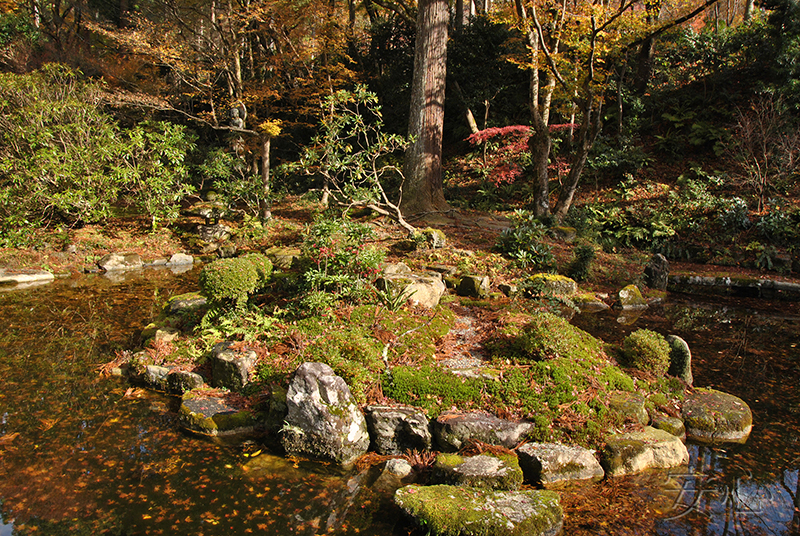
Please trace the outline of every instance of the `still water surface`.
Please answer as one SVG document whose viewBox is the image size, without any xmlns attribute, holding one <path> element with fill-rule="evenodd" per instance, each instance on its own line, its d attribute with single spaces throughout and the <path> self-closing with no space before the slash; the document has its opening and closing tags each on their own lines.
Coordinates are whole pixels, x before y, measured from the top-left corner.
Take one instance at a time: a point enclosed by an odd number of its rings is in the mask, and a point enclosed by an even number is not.
<svg viewBox="0 0 800 536">
<path fill-rule="evenodd" d="M 254 449 L 181 434 L 175 423 L 175 399 L 154 393 L 126 397 L 126 383 L 98 377 L 96 367 L 112 358 L 115 351 L 135 346 L 135 332 L 157 315 L 167 297 L 196 288 L 196 272 L 174 275 L 166 271 L 149 271 L 112 280 L 100 275 L 60 281 L 42 287 L 0 293 L 0 487 L 0 536 L 19 534 L 178 534 L 205 535 L 272 534 L 276 535 L 319 534 L 406 535 L 412 533 L 391 503 L 389 494 L 373 487 L 371 475 L 349 475 L 325 464 L 295 463 L 264 452 L 251 458 Z M 798 470 L 800 466 L 800 316 L 791 306 L 765 312 L 742 308 L 743 303 L 707 304 L 671 300 L 669 304 L 652 310 L 631 326 L 620 325 L 612 314 L 577 317 L 575 323 L 612 343 L 639 326 L 684 336 L 694 351 L 696 385 L 716 387 L 741 396 L 754 410 L 755 426 L 748 445 L 725 448 L 690 447 L 691 461 L 687 470 L 657 473 L 564 490 L 562 500 L 568 509 L 564 534 L 757 534 L 799 535 Z"/>
</svg>

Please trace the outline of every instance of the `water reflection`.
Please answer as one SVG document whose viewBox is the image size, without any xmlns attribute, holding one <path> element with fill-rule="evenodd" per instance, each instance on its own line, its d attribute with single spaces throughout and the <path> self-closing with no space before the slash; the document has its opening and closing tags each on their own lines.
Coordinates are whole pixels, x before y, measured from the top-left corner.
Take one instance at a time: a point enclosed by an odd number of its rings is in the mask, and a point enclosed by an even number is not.
<svg viewBox="0 0 800 536">
<path fill-rule="evenodd" d="M 97 276 L 54 282 L 47 286 L 0 294 L 0 317 L 6 322 L 0 340 L 0 535 L 38 533 L 101 534 L 318 534 L 409 535 L 388 494 L 371 488 L 371 476 L 343 474 L 331 466 L 288 460 L 234 444 L 215 442 L 181 433 L 175 425 L 175 399 L 141 390 L 130 394 L 122 381 L 100 379 L 94 369 L 119 350 L 136 344 L 136 331 L 154 317 L 168 296 L 196 288 L 196 271 L 178 275 L 151 271 L 112 279 Z M 696 385 L 717 387 L 745 399 L 754 411 L 755 425 L 747 445 L 728 448 L 690 447 L 691 461 L 686 470 L 646 474 L 562 491 L 567 513 L 565 534 L 720 534 L 799 534 L 798 471 L 800 464 L 800 354 L 800 313 L 783 303 L 778 311 L 764 311 L 749 303 L 672 303 L 648 310 L 631 325 L 617 322 L 614 314 L 575 317 L 576 323 L 607 341 L 619 343 L 629 332 L 642 327 L 683 336 L 693 350 Z"/>
</svg>

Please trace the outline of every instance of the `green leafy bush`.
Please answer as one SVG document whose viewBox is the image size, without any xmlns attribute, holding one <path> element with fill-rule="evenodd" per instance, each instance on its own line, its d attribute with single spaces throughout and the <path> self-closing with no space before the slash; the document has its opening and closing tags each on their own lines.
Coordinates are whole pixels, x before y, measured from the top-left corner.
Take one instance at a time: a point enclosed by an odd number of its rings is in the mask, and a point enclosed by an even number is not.
<svg viewBox="0 0 800 536">
<path fill-rule="evenodd" d="M 243 309 L 250 294 L 263 287 L 267 282 L 272 271 L 272 264 L 267 258 L 260 254 L 250 254 L 240 257 L 217 260 L 204 267 L 200 275 L 200 286 L 206 296 L 218 305 L 234 302 L 237 309 Z"/>
<path fill-rule="evenodd" d="M 670 360 L 670 345 L 662 335 L 647 329 L 638 329 L 623 340 L 623 354 L 628 365 L 637 369 L 650 372 L 657 376 L 664 376 L 669 368 Z"/>
<path fill-rule="evenodd" d="M 530 267 L 540 271 L 548 272 L 555 270 L 555 258 L 549 245 L 542 241 L 547 231 L 547 227 L 536 219 L 532 212 L 517 209 L 510 218 L 514 227 L 502 231 L 496 246 L 503 253 L 515 260 L 516 264 L 523 268 Z"/>
<path fill-rule="evenodd" d="M 372 294 L 369 289 L 385 257 L 385 252 L 380 249 L 368 246 L 367 241 L 372 235 L 372 230 L 368 226 L 346 220 L 334 218 L 320 218 L 306 230 L 302 247 L 305 261 L 303 276 L 310 305 L 316 304 L 316 310 L 323 309 L 337 299 L 357 301 Z M 330 293 L 333 299 L 326 298 L 319 293 Z"/>
</svg>

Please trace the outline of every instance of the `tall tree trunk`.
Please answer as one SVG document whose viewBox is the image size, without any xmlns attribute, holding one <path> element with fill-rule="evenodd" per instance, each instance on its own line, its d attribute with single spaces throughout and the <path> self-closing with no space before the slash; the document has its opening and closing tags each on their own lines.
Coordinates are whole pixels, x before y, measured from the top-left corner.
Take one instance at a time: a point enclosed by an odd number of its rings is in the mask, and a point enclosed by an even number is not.
<svg viewBox="0 0 800 536">
<path fill-rule="evenodd" d="M 442 152 L 446 67 L 446 50 L 449 14 L 447 0 L 420 0 L 417 21 L 417 30 L 409 122 L 409 135 L 414 137 L 414 142 L 405 152 L 404 173 L 406 179 L 405 192 L 401 207 L 405 216 L 449 209 L 444 197 L 442 179 Z"/>
</svg>

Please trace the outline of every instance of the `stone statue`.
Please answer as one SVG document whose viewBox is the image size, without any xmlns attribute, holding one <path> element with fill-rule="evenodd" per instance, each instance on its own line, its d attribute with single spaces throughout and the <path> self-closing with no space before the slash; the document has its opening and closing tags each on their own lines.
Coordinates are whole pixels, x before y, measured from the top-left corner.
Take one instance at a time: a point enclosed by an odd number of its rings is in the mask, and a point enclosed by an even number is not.
<svg viewBox="0 0 800 536">
<path fill-rule="evenodd" d="M 245 124 L 247 113 L 245 105 L 241 102 L 237 102 L 235 106 L 230 110 L 230 118 L 229 125 L 234 128 L 243 129 L 245 128 Z"/>
</svg>

